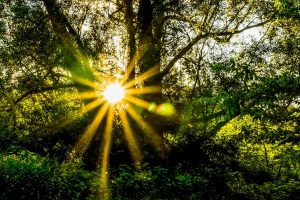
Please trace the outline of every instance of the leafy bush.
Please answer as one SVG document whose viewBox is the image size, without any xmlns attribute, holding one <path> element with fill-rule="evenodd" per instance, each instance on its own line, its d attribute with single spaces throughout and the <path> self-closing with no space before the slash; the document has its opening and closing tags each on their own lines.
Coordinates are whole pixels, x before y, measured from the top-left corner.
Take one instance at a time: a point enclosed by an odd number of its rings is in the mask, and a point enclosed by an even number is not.
<svg viewBox="0 0 300 200">
<path fill-rule="evenodd" d="M 15 132 L 11 130 L 10 129 L 7 125 L 0 120 L 0 150 L 5 150 L 11 145 L 15 143 L 15 138 L 17 137 Z"/>
<path fill-rule="evenodd" d="M 79 166 L 70 163 L 60 164 L 52 160 L 44 158 L 33 153 L 23 150 L 21 150 L 16 153 L 10 154 L 4 154 L 0 155 L 0 199 L 6 200 L 13 199 L 96 199 L 98 188 L 98 179 L 95 173 L 85 171 Z"/>
<path fill-rule="evenodd" d="M 151 168 L 149 166 L 140 171 L 137 171 L 132 167 L 123 164 L 115 173 L 115 177 L 112 179 L 111 190 L 112 199 L 218 199 L 224 197 L 229 190 L 225 182 L 226 172 L 222 175 L 223 169 L 214 169 L 204 166 L 198 169 L 192 169 L 188 171 L 180 169 L 180 166 L 171 169 L 160 166 L 158 166 Z"/>
</svg>

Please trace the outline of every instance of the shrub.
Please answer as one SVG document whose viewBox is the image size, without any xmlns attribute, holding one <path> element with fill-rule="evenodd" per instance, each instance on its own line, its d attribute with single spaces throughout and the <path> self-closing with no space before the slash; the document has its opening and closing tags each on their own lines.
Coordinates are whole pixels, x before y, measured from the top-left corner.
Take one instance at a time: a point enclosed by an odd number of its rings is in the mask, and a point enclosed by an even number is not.
<svg viewBox="0 0 300 200">
<path fill-rule="evenodd" d="M 95 173 L 85 171 L 79 166 L 69 163 L 60 164 L 56 161 L 45 158 L 33 153 L 23 150 L 9 154 L 0 154 L 0 199 L 6 200 L 25 199 L 96 199 L 99 186 L 98 181 L 99 179 Z"/>
</svg>

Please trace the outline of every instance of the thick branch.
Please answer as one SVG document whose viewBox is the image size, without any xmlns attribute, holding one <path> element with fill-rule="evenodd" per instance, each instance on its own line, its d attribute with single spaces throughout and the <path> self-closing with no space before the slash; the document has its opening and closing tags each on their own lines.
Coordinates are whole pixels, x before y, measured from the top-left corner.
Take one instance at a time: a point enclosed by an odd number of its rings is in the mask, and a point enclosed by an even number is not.
<svg viewBox="0 0 300 200">
<path fill-rule="evenodd" d="M 161 77 L 165 76 L 171 69 L 177 61 L 183 57 L 197 42 L 204 38 L 208 37 L 211 34 L 207 33 L 199 35 L 196 37 L 188 44 L 177 53 L 173 58 L 166 66 L 162 72 L 160 74 Z"/>
<path fill-rule="evenodd" d="M 55 32 L 61 39 L 67 39 L 67 38 L 71 39 L 71 36 L 76 42 L 77 46 L 78 46 L 80 51 L 83 55 L 87 56 L 87 49 L 83 43 L 80 37 L 80 36 L 63 13 L 61 12 L 60 11 L 55 0 L 43 0 L 45 6 L 50 17 L 51 22 Z"/>
<path fill-rule="evenodd" d="M 162 72 L 161 70 L 160 76 L 163 77 L 167 74 L 168 74 L 171 69 L 177 61 L 183 57 L 194 45 L 198 43 L 201 39 L 209 37 L 224 36 L 231 36 L 236 34 L 241 33 L 247 30 L 252 28 L 259 27 L 269 22 L 272 19 L 268 19 L 268 20 L 253 25 L 249 25 L 244 28 L 239 30 L 225 31 L 217 33 L 209 33 L 201 34 L 196 37 L 189 43 L 176 54 L 170 61 L 166 66 Z"/>
<path fill-rule="evenodd" d="M 92 82 L 94 78 L 92 72 L 89 67 L 88 56 L 86 52 L 86 49 L 83 44 L 78 34 L 72 26 L 68 20 L 62 12 L 61 13 L 58 4 L 57 6 L 56 0 L 42 0 L 50 17 L 51 23 L 56 34 L 62 44 L 65 64 L 73 77 L 82 77 L 83 79 L 87 79 Z"/>
<path fill-rule="evenodd" d="M 63 20 L 68 30 L 71 35 L 75 40 L 79 48 L 84 55 L 87 56 L 87 49 L 81 40 L 80 36 L 79 35 L 67 19 L 65 15 L 63 14 L 61 14 L 63 18 Z"/>
<path fill-rule="evenodd" d="M 134 71 L 135 65 L 134 67 L 135 63 L 134 57 L 136 53 L 136 38 L 135 40 L 136 28 L 134 22 L 135 15 L 133 11 L 133 0 L 126 0 L 124 1 L 125 5 L 125 19 L 127 34 L 129 40 L 128 43 L 128 51 L 129 49 L 128 57 L 127 72 L 130 74 L 127 74 L 129 80 L 133 80 L 135 76 L 135 69 Z"/>
<path fill-rule="evenodd" d="M 53 26 L 55 32 L 59 37 L 63 37 L 63 38 L 68 36 L 68 32 L 65 25 L 65 20 L 62 16 L 61 12 L 59 12 L 59 9 L 57 5 L 55 0 L 41 0 L 43 1 L 50 18 L 52 26 Z"/>
</svg>

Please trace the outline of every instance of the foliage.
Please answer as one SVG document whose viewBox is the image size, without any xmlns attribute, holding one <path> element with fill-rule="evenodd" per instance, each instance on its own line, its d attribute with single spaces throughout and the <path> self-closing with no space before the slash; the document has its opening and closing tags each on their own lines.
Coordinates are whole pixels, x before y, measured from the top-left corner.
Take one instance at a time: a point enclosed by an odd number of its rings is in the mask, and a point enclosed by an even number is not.
<svg viewBox="0 0 300 200">
<path fill-rule="evenodd" d="M 0 166 L 1 188 L 1 199 L 67 199 L 96 199 L 98 184 L 98 176 L 94 173 L 85 171 L 78 166 L 71 164 L 59 164 L 55 161 L 39 156 L 39 155 L 17 148 L 12 148 L 5 154 L 1 154 Z"/>
<path fill-rule="evenodd" d="M 236 143 L 228 142 L 233 139 L 226 137 L 216 142 L 211 141 L 206 143 L 203 148 L 202 159 L 205 153 L 209 160 L 197 167 L 184 164 L 176 164 L 170 167 L 161 165 L 157 166 L 143 164 L 137 171 L 134 166 L 123 164 L 111 171 L 110 192 L 111 199 L 229 199 L 296 199 L 299 191 L 299 178 L 290 176 L 298 171 L 286 173 L 287 172 L 284 168 L 288 164 L 292 167 L 291 158 L 286 158 L 288 162 L 283 165 L 280 180 L 268 179 L 264 180 L 261 172 L 268 173 L 273 173 L 263 168 L 258 168 L 260 165 L 265 166 L 265 161 L 258 157 L 251 161 L 251 159 L 244 156 L 255 156 L 255 153 L 249 153 L 249 146 L 247 152 L 242 151 L 234 153 L 230 155 L 228 150 L 231 145 L 239 145 Z M 45 158 L 17 147 L 11 147 L 5 154 L 1 153 L 0 171 L 1 181 L 1 199 L 30 199 L 34 198 L 49 199 L 98 199 L 99 185 L 99 176 L 94 172 L 88 172 L 83 170 L 80 166 L 69 163 L 60 164 L 53 160 Z M 241 164 L 235 165 L 229 164 L 237 160 Z M 250 166 L 249 161 L 257 164 Z M 282 155 L 289 155 L 284 152 Z M 238 157 L 233 156 L 236 153 Z M 256 178 L 259 182 L 255 182 Z M 273 162 L 270 158 L 270 163 Z"/>
<path fill-rule="evenodd" d="M 132 142 L 129 146 L 140 148 L 143 162 L 133 167 L 124 135 L 120 113 L 113 121 L 113 138 L 109 164 L 109 192 L 112 199 L 299 199 L 300 177 L 300 134 L 300 74 L 299 65 L 300 5 L 298 0 L 203 0 L 199 1 L 159 0 L 79 0 L 42 0 L 38 1 L 24 0 L 0 0 L 0 199 L 99 199 L 100 181 L 97 166 L 100 146 L 103 142 L 100 137 L 106 125 L 102 125 L 95 131 L 96 135 L 83 137 L 81 141 L 88 143 L 85 147 L 75 143 L 81 138 L 83 132 L 90 133 L 97 123 L 96 109 L 86 113 L 83 109 L 92 107 L 90 97 L 109 82 L 121 79 L 126 75 L 126 82 L 133 80 L 133 88 L 141 91 L 139 104 L 149 108 L 145 112 L 137 105 L 131 105 L 138 114 L 137 119 L 147 121 L 140 128 L 131 115 L 128 120 L 134 134 L 126 133 L 128 137 L 136 136 L 139 143 Z M 74 147 L 84 151 L 82 157 L 74 159 L 76 163 L 66 161 Z M 159 89 L 157 94 L 143 94 L 149 85 Z M 156 149 L 148 144 L 149 139 L 155 140 Z M 165 149 L 164 155 L 160 157 L 156 150 Z M 143 131 L 152 132 L 148 138 L 143 136 Z"/>
<path fill-rule="evenodd" d="M 201 174 L 200 170 L 195 169 L 189 172 L 178 169 L 176 170 L 171 170 L 161 166 L 157 166 L 152 168 L 146 167 L 141 171 L 136 171 L 132 168 L 124 165 L 117 170 L 115 179 L 112 179 L 112 199 L 196 199 L 209 197 L 210 198 L 218 198 L 221 193 L 214 190 L 217 185 L 219 180 L 213 180 L 216 172 L 212 169 L 203 169 L 209 171 L 208 174 Z"/>
<path fill-rule="evenodd" d="M 280 15 L 280 16 L 287 17 L 291 17 L 299 19 L 300 15 L 300 5 L 299 1 L 295 0 L 275 0 L 275 6 L 277 9 Z"/>
</svg>

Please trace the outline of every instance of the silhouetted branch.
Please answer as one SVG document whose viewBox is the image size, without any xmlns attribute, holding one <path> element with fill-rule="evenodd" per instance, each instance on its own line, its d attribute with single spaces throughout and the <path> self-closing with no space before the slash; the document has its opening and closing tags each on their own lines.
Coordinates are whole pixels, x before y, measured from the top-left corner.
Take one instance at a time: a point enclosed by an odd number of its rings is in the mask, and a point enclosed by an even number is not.
<svg viewBox="0 0 300 200">
<path fill-rule="evenodd" d="M 51 91 L 59 89 L 68 88 L 76 87 L 77 85 L 72 83 L 72 84 L 59 85 L 50 87 L 42 88 L 36 88 L 26 92 L 20 96 L 17 100 L 14 101 L 12 106 L 7 110 L 8 112 L 12 111 L 15 106 L 22 101 L 27 98 L 34 94 L 42 93 L 44 92 Z"/>
<path fill-rule="evenodd" d="M 197 36 L 189 43 L 178 52 L 170 61 L 166 66 L 162 72 L 161 70 L 160 76 L 163 77 L 167 74 L 169 73 L 169 72 L 177 61 L 183 57 L 190 49 L 202 39 L 210 37 L 223 36 L 231 36 L 236 34 L 241 33 L 247 30 L 252 28 L 259 27 L 271 21 L 271 19 L 269 19 L 264 21 L 253 25 L 249 25 L 244 28 L 237 30 L 225 31 L 217 33 L 209 33 L 201 34 Z"/>
</svg>

